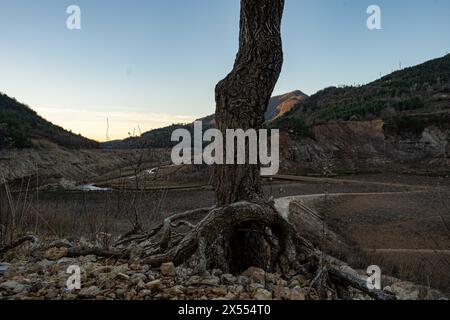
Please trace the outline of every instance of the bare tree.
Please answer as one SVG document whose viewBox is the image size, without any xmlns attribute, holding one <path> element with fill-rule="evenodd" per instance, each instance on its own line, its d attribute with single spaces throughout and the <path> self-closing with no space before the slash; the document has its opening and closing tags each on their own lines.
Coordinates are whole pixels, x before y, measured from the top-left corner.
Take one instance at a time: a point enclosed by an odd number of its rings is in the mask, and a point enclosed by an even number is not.
<svg viewBox="0 0 450 320">
<path fill-rule="evenodd" d="M 226 129 L 260 129 L 264 122 L 264 116 L 275 85 L 277 81 L 282 68 L 283 60 L 281 33 L 281 23 L 284 6 L 284 0 L 241 0 L 239 49 L 232 72 L 216 86 L 216 121 L 218 129 L 222 131 L 225 138 Z M 262 196 L 259 167 L 258 165 L 217 165 L 213 173 L 216 199 L 217 205 L 227 205 L 240 200 L 259 200 Z"/>
<path fill-rule="evenodd" d="M 103 251 L 97 248 L 96 254 L 113 255 L 129 254 L 122 251 L 118 248 L 128 243 L 152 239 L 151 243 L 142 254 L 146 263 L 157 266 L 165 262 L 173 262 L 177 265 L 192 261 L 200 273 L 206 269 L 219 268 L 225 271 L 238 272 L 252 266 L 275 270 L 279 267 L 287 271 L 290 267 L 298 264 L 296 252 L 310 245 L 297 236 L 293 226 L 280 216 L 271 203 L 263 198 L 260 176 L 260 165 L 245 165 L 221 165 L 214 168 L 213 178 L 215 187 L 216 206 L 177 214 L 168 218 L 160 225 L 144 234 L 128 234 L 113 245 L 118 251 Z M 282 67 L 283 57 L 280 29 L 284 4 L 284 0 L 241 0 L 239 49 L 232 72 L 216 86 L 216 121 L 219 128 L 226 138 L 226 129 L 260 129 L 263 125 L 265 112 Z M 90 250 L 76 248 L 74 254 L 84 254 Z M 235 159 L 238 151 L 235 147 Z"/>
<path fill-rule="evenodd" d="M 239 272 L 251 266 L 261 267 L 267 270 L 283 270 L 287 272 L 292 267 L 298 267 L 297 253 L 312 249 L 309 243 L 298 236 L 291 224 L 287 222 L 263 196 L 260 174 L 260 165 L 234 165 L 218 165 L 214 167 L 213 180 L 215 190 L 216 204 L 214 208 L 201 209 L 175 215 L 168 219 L 151 234 L 160 234 L 159 247 L 153 248 L 156 254 L 148 255 L 145 262 L 157 266 L 164 262 L 173 261 L 176 265 L 190 260 L 195 262 L 200 271 L 206 268 L 218 268 L 228 272 Z M 281 70 L 283 62 L 283 56 L 281 34 L 281 23 L 285 0 L 241 0 L 239 48 L 233 70 L 226 78 L 218 83 L 216 89 L 216 121 L 218 128 L 226 138 L 226 129 L 260 129 L 263 125 L 265 112 Z M 180 226 L 187 226 L 192 229 L 182 237 L 174 238 L 174 230 Z M 237 157 L 237 148 L 235 148 L 235 160 Z M 198 215 L 204 217 L 199 220 Z"/>
</svg>

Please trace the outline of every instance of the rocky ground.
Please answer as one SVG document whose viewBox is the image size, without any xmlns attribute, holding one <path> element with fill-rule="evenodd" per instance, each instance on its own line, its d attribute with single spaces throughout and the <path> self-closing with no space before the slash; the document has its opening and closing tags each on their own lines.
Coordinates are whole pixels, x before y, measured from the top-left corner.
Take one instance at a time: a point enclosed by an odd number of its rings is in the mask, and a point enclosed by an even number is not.
<svg viewBox="0 0 450 320">
<path fill-rule="evenodd" d="M 209 300 L 214 299 L 237 300 L 319 300 L 319 294 L 312 285 L 315 275 L 309 273 L 297 274 L 293 273 L 289 278 L 283 278 L 276 274 L 267 273 L 260 269 L 252 267 L 240 275 L 225 274 L 219 270 L 213 270 L 202 275 L 194 274 L 193 270 L 186 267 L 176 267 L 171 263 L 167 263 L 156 269 L 135 261 L 109 260 L 92 255 L 76 258 L 61 257 L 64 253 L 64 249 L 50 249 L 41 259 L 30 259 L 24 256 L 11 258 L 10 263 L 0 263 L 0 299 L 23 300 L 76 300 L 80 299 L 99 300 L 163 300 L 180 299 Z M 439 291 L 391 278 L 384 278 L 385 290 L 395 294 L 398 300 L 434 299 L 446 299 Z M 81 271 L 81 290 L 69 290 L 67 284 L 73 274 L 67 272 L 70 266 L 79 266 Z M 358 300 L 370 299 L 370 297 L 355 289 L 350 289 L 348 298 Z"/>
</svg>

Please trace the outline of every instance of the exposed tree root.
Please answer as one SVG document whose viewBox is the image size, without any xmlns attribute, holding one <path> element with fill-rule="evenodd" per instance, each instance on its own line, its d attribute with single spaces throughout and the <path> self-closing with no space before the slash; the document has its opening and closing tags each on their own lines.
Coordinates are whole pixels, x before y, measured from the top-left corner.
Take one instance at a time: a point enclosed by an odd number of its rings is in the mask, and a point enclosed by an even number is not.
<svg viewBox="0 0 450 320">
<path fill-rule="evenodd" d="M 10 244 L 0 248 L 0 255 L 2 255 L 22 245 L 27 242 L 31 242 L 33 245 L 32 249 L 34 249 L 38 247 L 39 243 L 39 239 L 35 236 L 31 235 L 27 235 L 14 241 Z"/>
<path fill-rule="evenodd" d="M 172 229 L 177 228 L 181 225 L 189 225 L 193 228 L 192 221 L 197 221 L 202 219 L 207 213 L 214 208 L 200 208 L 202 209 L 197 209 L 179 213 L 171 216 L 165 219 L 164 221 L 148 232 L 142 233 L 136 232 L 139 230 L 133 230 L 121 237 L 119 239 L 113 246 L 121 246 L 133 242 L 141 242 L 149 239 L 153 237 L 158 234 L 162 229 L 162 234 L 160 242 L 160 247 L 164 247 L 167 246 L 167 241 L 170 240 L 170 236 L 172 232 Z"/>
<path fill-rule="evenodd" d="M 293 225 L 283 218 L 270 204 L 262 203 L 239 202 L 225 207 L 200 209 L 180 213 L 168 218 L 155 228 L 145 233 L 132 232 L 121 238 L 110 248 L 82 246 L 73 246 L 66 241 L 58 241 L 45 245 L 41 244 L 37 237 L 31 235 L 18 239 L 13 243 L 0 249 L 1 255 L 29 241 L 33 243 L 32 253 L 43 252 L 51 247 L 63 248 L 61 256 L 72 257 L 94 255 L 99 257 L 121 259 L 138 259 L 156 268 L 167 262 L 172 262 L 176 265 L 190 263 L 195 265 L 196 271 L 200 273 L 209 269 L 218 268 L 226 272 L 234 272 L 237 263 L 242 268 L 256 266 L 288 276 L 293 273 L 300 274 L 307 268 L 317 274 L 309 283 L 309 291 L 314 287 L 321 298 L 344 297 L 348 287 L 352 287 L 363 292 L 376 300 L 392 300 L 396 297 L 381 290 L 370 290 L 362 277 L 348 271 L 349 267 L 344 263 L 318 250 L 307 240 L 297 233 Z M 264 261 L 265 265 L 253 265 L 255 261 Z M 253 255 L 262 259 L 252 259 Z"/>
<path fill-rule="evenodd" d="M 386 292 L 382 290 L 372 289 L 368 289 L 367 282 L 362 279 L 351 274 L 352 273 L 345 272 L 338 268 L 330 268 L 329 273 L 332 279 L 333 280 L 342 286 L 349 286 L 359 290 L 365 293 L 371 297 L 376 300 L 395 300 L 395 295 Z"/>
<path fill-rule="evenodd" d="M 198 271 L 206 270 L 212 258 L 218 258 L 224 263 L 234 263 L 223 257 L 230 248 L 222 241 L 227 240 L 226 231 L 246 223 L 255 224 L 261 224 L 267 227 L 270 232 L 266 233 L 268 242 L 273 247 L 278 247 L 277 250 L 272 250 L 276 255 L 275 260 L 278 268 L 283 274 L 287 274 L 290 270 L 301 270 L 301 263 L 311 263 L 316 265 L 317 274 L 310 284 L 319 291 L 333 291 L 337 297 L 349 286 L 359 290 L 378 300 L 392 300 L 396 297 L 381 290 L 369 290 L 365 281 L 345 271 L 348 266 L 344 263 L 314 248 L 310 242 L 297 234 L 296 229 L 268 204 L 260 204 L 245 202 L 239 202 L 226 207 L 212 209 L 197 225 L 190 224 L 190 212 L 183 213 L 165 221 L 166 227 L 170 225 L 171 228 L 160 227 L 163 234 L 162 238 L 166 242 L 165 249 L 157 254 L 148 256 L 143 259 L 144 263 L 157 267 L 166 262 L 172 262 L 176 265 L 182 264 L 195 256 Z M 168 233 L 173 234 L 173 228 L 187 224 L 190 229 L 180 241 L 171 241 L 172 245 L 167 244 Z M 218 265 L 226 271 L 229 265 Z M 173 220 L 180 220 L 182 216 L 183 220 L 175 224 Z M 222 254 L 211 254 L 211 249 L 216 253 Z M 259 251 L 262 248 L 254 248 Z M 320 294 L 325 297 L 326 293 Z"/>
<path fill-rule="evenodd" d="M 127 259 L 130 257 L 130 252 L 127 250 L 108 249 L 104 249 L 96 247 L 76 247 L 70 248 L 67 252 L 66 257 L 78 257 L 83 256 L 94 255 L 100 257 L 108 258 Z"/>
<path fill-rule="evenodd" d="M 162 241 L 166 243 L 164 246 L 167 250 L 160 254 L 150 256 L 144 259 L 144 262 L 154 266 L 158 266 L 165 262 L 172 262 L 177 265 L 181 264 L 189 259 L 196 253 L 200 256 L 200 261 L 204 264 L 208 264 L 208 258 L 202 259 L 202 257 L 207 257 L 206 252 L 211 245 L 217 245 L 217 239 L 224 234 L 225 231 L 251 221 L 265 226 L 275 233 L 278 239 L 279 253 L 279 260 L 292 265 L 296 263 L 296 246 L 301 249 L 303 253 L 308 249 L 311 253 L 312 246 L 308 243 L 297 237 L 293 226 L 281 217 L 271 206 L 264 204 L 258 204 L 246 202 L 239 202 L 228 206 L 211 210 L 208 215 L 189 231 L 179 243 L 173 246 L 167 246 L 168 231 L 163 229 Z M 206 265 L 202 265 L 200 269 L 206 269 Z M 262 248 L 253 248 L 257 251 Z M 224 247 L 224 251 L 230 248 Z M 168 226 L 172 223 L 165 223 Z M 227 266 L 221 266 L 226 269 Z M 221 244 L 226 246 L 229 244 Z"/>
</svg>

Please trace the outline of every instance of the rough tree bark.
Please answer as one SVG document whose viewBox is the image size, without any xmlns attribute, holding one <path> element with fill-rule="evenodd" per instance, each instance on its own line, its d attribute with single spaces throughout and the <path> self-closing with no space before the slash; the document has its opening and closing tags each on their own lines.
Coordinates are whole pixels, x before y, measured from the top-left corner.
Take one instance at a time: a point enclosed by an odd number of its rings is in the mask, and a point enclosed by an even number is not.
<svg viewBox="0 0 450 320">
<path fill-rule="evenodd" d="M 276 83 L 282 68 L 283 60 L 282 42 L 280 30 L 284 4 L 284 0 L 241 0 L 239 49 L 232 72 L 216 85 L 216 120 L 217 128 L 225 135 L 227 129 L 260 129 L 264 122 L 264 115 Z M 259 165 L 250 165 L 216 165 L 213 174 L 216 202 L 218 206 L 228 205 L 241 200 L 251 201 L 260 200 L 262 196 Z"/>
</svg>

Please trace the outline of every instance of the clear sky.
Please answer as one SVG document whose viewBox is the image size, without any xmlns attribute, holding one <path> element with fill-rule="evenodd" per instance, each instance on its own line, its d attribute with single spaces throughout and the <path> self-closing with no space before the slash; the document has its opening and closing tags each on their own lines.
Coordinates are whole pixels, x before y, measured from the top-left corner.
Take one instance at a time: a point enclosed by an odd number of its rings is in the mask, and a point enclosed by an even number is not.
<svg viewBox="0 0 450 320">
<path fill-rule="evenodd" d="M 127 137 L 128 132 L 144 131 L 176 122 L 186 122 L 214 112 L 214 85 L 231 70 L 238 44 L 239 0 L 0 0 L 0 91 L 12 96 L 29 105 L 47 119 L 75 132 L 100 140 L 105 140 L 107 117 L 110 125 L 109 135 L 111 139 Z M 330 85 L 349 85 L 367 83 L 398 68 L 417 64 L 446 54 L 450 49 L 450 0 L 286 0 L 283 28 L 285 64 L 274 94 L 279 94 L 298 89 L 310 94 Z M 382 16 L 382 30 L 371 31 L 366 27 L 367 7 L 372 4 L 380 5 Z M 81 9 L 81 30 L 71 31 L 66 28 L 67 6 L 77 4 Z"/>
</svg>

